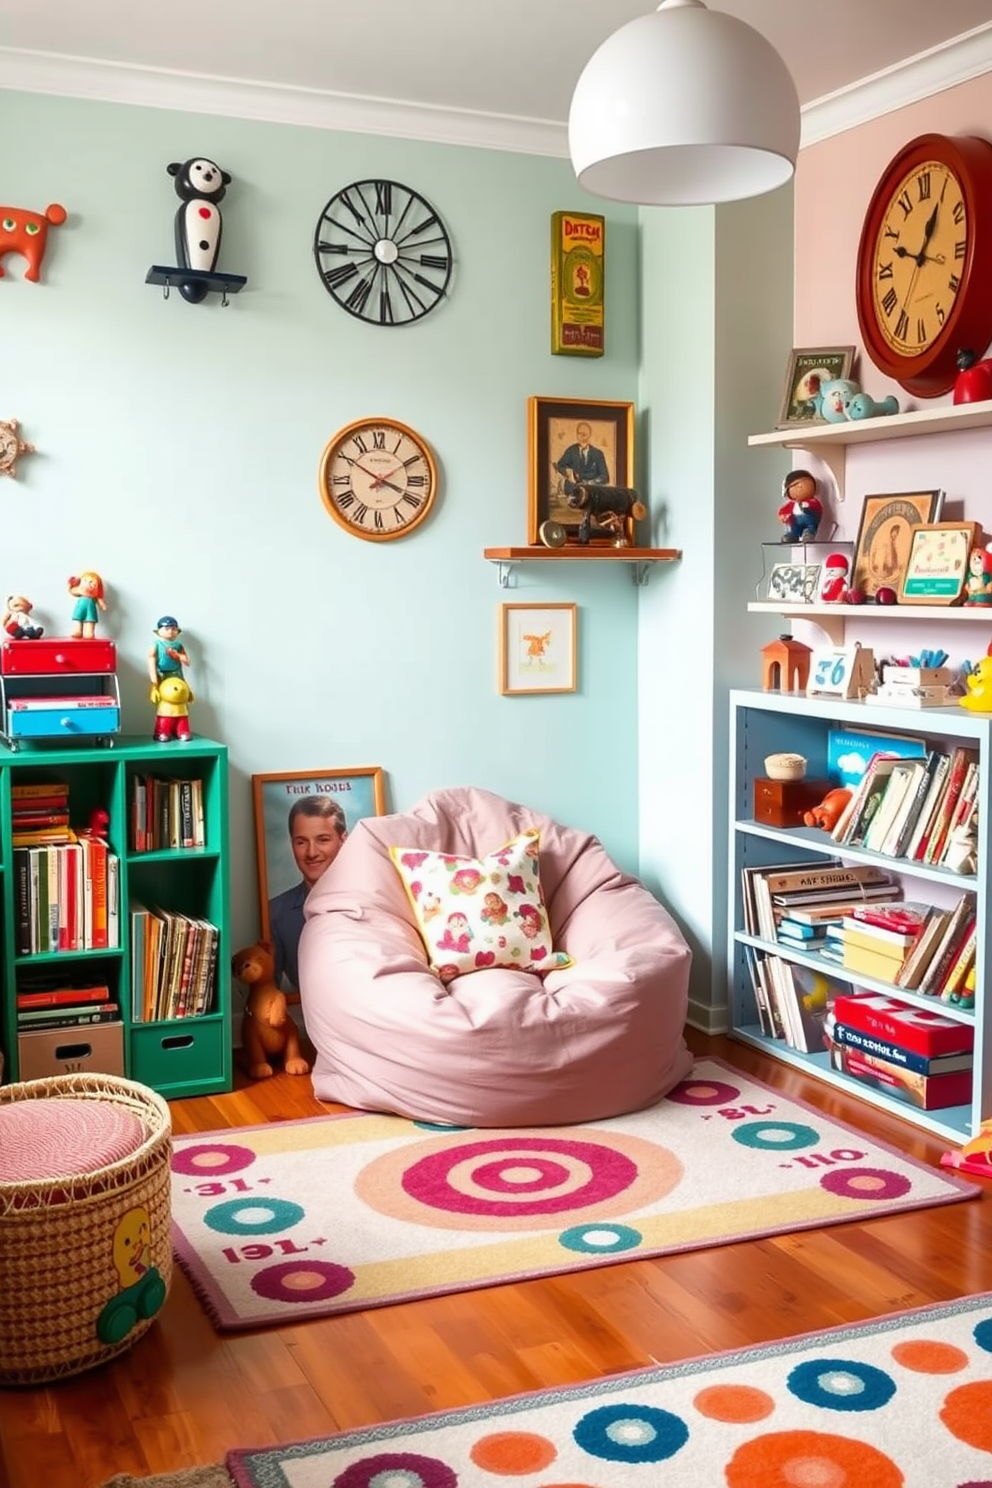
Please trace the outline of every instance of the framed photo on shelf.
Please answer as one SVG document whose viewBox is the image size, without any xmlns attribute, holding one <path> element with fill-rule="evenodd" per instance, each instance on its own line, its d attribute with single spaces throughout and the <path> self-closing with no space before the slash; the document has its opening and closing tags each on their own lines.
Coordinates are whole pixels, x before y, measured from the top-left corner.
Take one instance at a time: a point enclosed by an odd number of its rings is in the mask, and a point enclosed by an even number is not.
<svg viewBox="0 0 992 1488">
<path fill-rule="evenodd" d="M 866 598 L 874 597 L 880 587 L 890 587 L 898 593 L 910 554 L 913 531 L 916 527 L 935 523 L 939 518 L 943 502 L 943 492 L 938 489 L 919 492 L 867 495 L 863 501 L 850 584 Z"/>
<path fill-rule="evenodd" d="M 297 945 L 303 925 L 303 902 L 316 880 L 336 857 L 348 832 L 363 818 L 384 814 L 383 770 L 379 767 L 360 767 L 347 770 L 310 771 L 253 774 L 252 781 L 258 872 L 259 914 L 263 938 L 273 941 L 278 974 L 283 974 L 290 987 L 297 988 Z"/>
<path fill-rule="evenodd" d="M 634 404 L 627 402 L 562 400 L 535 396 L 528 399 L 528 544 L 539 545 L 541 525 L 549 520 L 564 528 L 566 545 L 576 543 L 582 512 L 569 504 L 569 495 L 582 483 L 632 488 L 634 471 Z M 613 532 L 593 525 L 590 545 L 613 546 L 615 539 Z M 633 522 L 627 534 L 629 542 L 633 539 Z"/>
<path fill-rule="evenodd" d="M 904 604 L 955 605 L 963 602 L 969 571 L 970 553 L 980 540 L 980 524 L 973 521 L 921 524 L 912 530 L 909 556 L 898 591 L 899 602 Z"/>
<path fill-rule="evenodd" d="M 776 428 L 785 428 L 795 425 L 827 422 L 817 413 L 816 397 L 821 382 L 850 377 L 856 349 L 852 346 L 813 348 L 795 348 L 791 351 L 786 376 L 782 403 Z"/>
<path fill-rule="evenodd" d="M 499 684 L 501 694 L 507 696 L 575 692 L 577 688 L 577 606 L 573 603 L 505 603 L 500 605 L 499 624 Z"/>
<path fill-rule="evenodd" d="M 817 588 L 821 564 L 786 563 L 773 564 L 768 578 L 767 600 L 796 604 L 813 603 L 817 596 Z"/>
</svg>

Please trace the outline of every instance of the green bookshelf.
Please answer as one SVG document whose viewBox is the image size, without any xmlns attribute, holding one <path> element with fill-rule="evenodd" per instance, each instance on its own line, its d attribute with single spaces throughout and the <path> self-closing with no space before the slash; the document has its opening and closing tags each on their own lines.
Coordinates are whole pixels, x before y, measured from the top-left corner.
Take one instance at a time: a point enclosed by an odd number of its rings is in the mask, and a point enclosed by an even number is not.
<svg viewBox="0 0 992 1488">
<path fill-rule="evenodd" d="M 123 1074 L 153 1088 L 168 1099 L 224 1092 L 232 1087 L 232 1050 L 229 921 L 228 762 L 226 746 L 198 736 L 184 743 L 153 743 L 145 737 L 116 736 L 111 747 L 0 749 L 0 1046 L 4 1054 L 4 1080 L 13 1081 L 80 1070 Z M 100 807 L 108 813 L 107 841 L 119 861 L 118 909 L 119 944 L 111 948 L 26 953 L 18 948 L 19 907 L 13 841 L 13 786 L 59 782 L 68 786 L 71 826 L 86 826 L 91 811 Z M 142 1019 L 140 990 L 134 987 L 130 933 L 132 904 L 155 908 L 207 922 L 217 930 L 212 999 L 203 1014 L 167 1019 Z M 121 1011 L 119 1021 L 27 1033 L 18 1029 L 16 994 L 40 970 L 64 973 L 66 982 L 106 980 Z M 136 851 L 133 825 L 134 786 L 138 776 L 168 781 L 200 781 L 196 797 L 202 804 L 202 845 Z"/>
</svg>

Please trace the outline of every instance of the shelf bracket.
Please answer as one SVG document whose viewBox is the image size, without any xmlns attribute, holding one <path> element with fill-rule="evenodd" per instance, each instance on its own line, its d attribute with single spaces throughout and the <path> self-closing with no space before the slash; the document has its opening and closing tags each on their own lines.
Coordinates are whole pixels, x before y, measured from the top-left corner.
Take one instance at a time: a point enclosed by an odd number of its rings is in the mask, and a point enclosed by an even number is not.
<svg viewBox="0 0 992 1488">
<path fill-rule="evenodd" d="M 647 585 L 650 574 L 651 564 L 647 562 L 631 562 L 632 579 L 635 586 L 642 587 Z"/>
<path fill-rule="evenodd" d="M 503 589 L 511 587 L 510 582 L 510 577 L 515 565 L 511 562 L 504 560 L 498 560 L 497 565 L 497 578 L 499 587 Z"/>
</svg>

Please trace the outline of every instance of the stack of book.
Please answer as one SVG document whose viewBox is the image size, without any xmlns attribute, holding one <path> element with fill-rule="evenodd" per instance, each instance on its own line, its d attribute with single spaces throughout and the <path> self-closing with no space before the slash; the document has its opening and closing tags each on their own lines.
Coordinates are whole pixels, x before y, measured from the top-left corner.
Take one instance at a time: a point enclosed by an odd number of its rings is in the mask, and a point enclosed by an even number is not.
<svg viewBox="0 0 992 1488">
<path fill-rule="evenodd" d="M 136 853 L 205 846 L 203 793 L 202 779 L 164 779 L 152 776 L 135 775 L 132 780 L 131 795 L 131 846 Z"/>
<path fill-rule="evenodd" d="M 969 973 L 974 969 L 976 950 L 976 895 L 965 891 L 950 908 L 932 907 L 909 953 L 894 979 L 897 986 L 965 1007 L 974 1005 L 974 991 L 968 987 Z"/>
<path fill-rule="evenodd" d="M 131 912 L 132 1020 L 146 1022 L 198 1016 L 210 1010 L 215 988 L 219 931 L 206 920 L 160 909 L 133 905 Z"/>
<path fill-rule="evenodd" d="M 19 984 L 16 996 L 17 1029 L 19 1034 L 71 1027 L 121 1021 L 119 1004 L 111 999 L 110 988 L 105 982 L 86 985 L 68 985 L 51 976 L 46 978 L 23 979 Z"/>
<path fill-rule="evenodd" d="M 918 1009 L 881 995 L 853 992 L 836 996 L 825 1023 L 825 1038 L 832 1066 L 858 1080 L 926 1111 L 970 1103 L 974 1057 L 974 1028 L 926 1009 Z"/>
<path fill-rule="evenodd" d="M 837 922 L 827 925 L 823 954 L 847 970 L 887 982 L 894 983 L 933 906 L 922 903 L 909 905 L 899 901 L 883 903 L 855 906 Z"/>
<path fill-rule="evenodd" d="M 742 893 L 745 931 L 760 938 L 802 950 L 817 950 L 824 942 L 826 926 L 831 920 L 838 921 L 856 905 L 897 898 L 901 887 L 890 873 L 875 865 L 843 866 L 837 858 L 820 859 L 744 868 L 742 872 Z"/>
<path fill-rule="evenodd" d="M 971 828 L 977 811 L 979 772 L 977 749 L 960 745 L 949 752 L 931 751 L 921 758 L 904 758 L 881 752 L 873 755 L 860 783 L 831 834 L 837 844 L 862 846 L 883 856 L 898 857 L 973 873 L 974 868 L 961 869 L 954 851 L 956 839 Z"/>
<path fill-rule="evenodd" d="M 46 781 L 27 784 L 12 784 L 11 789 L 12 827 L 12 841 L 14 847 L 56 843 L 74 842 L 76 838 L 70 827 L 68 798 L 69 794 L 68 786 L 64 782 Z"/>
</svg>

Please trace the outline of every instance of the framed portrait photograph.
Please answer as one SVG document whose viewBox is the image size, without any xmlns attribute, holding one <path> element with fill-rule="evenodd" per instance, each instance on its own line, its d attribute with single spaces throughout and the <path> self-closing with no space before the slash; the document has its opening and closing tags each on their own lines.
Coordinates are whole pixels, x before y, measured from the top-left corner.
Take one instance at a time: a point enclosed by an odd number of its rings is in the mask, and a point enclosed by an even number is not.
<svg viewBox="0 0 992 1488">
<path fill-rule="evenodd" d="M 499 608 L 499 686 L 503 696 L 575 692 L 577 687 L 577 606 L 573 603 L 503 603 Z"/>
<path fill-rule="evenodd" d="M 383 770 L 377 766 L 338 770 L 253 774 L 252 783 L 258 870 L 259 908 L 262 937 L 273 942 L 277 985 L 298 990 L 297 948 L 303 925 L 303 905 L 309 891 L 337 855 L 347 835 L 359 820 L 384 813 Z"/>
<path fill-rule="evenodd" d="M 938 521 L 943 503 L 943 492 L 935 489 L 919 492 L 867 495 L 863 501 L 850 584 L 866 598 L 873 598 L 879 588 L 888 587 L 898 592 L 909 558 L 914 528 Z"/>
<path fill-rule="evenodd" d="M 528 400 L 528 544 L 535 545 L 541 542 L 540 528 L 547 521 L 558 523 L 565 531 L 565 544 L 576 543 L 583 512 L 568 501 L 577 486 L 585 483 L 632 488 L 634 471 L 634 404 L 623 402 L 561 400 L 534 396 Z M 615 533 L 593 524 L 589 543 L 598 546 L 614 546 Z M 633 540 L 633 521 L 627 532 L 628 544 Z"/>
<path fill-rule="evenodd" d="M 964 601 L 969 571 L 969 561 L 972 550 L 979 543 L 981 526 L 973 521 L 921 524 L 913 529 L 908 559 L 898 591 L 899 602 L 907 604 L 955 605 Z"/>
<path fill-rule="evenodd" d="M 793 348 L 789 358 L 782 403 L 776 428 L 785 428 L 795 425 L 827 422 L 818 414 L 816 397 L 822 382 L 850 377 L 855 355 L 854 345 L 819 348 Z"/>
<path fill-rule="evenodd" d="M 817 596 L 817 587 L 821 567 L 819 563 L 813 564 L 791 563 L 782 562 L 773 565 L 769 575 L 767 594 L 769 600 L 795 604 L 812 603 Z"/>
</svg>

